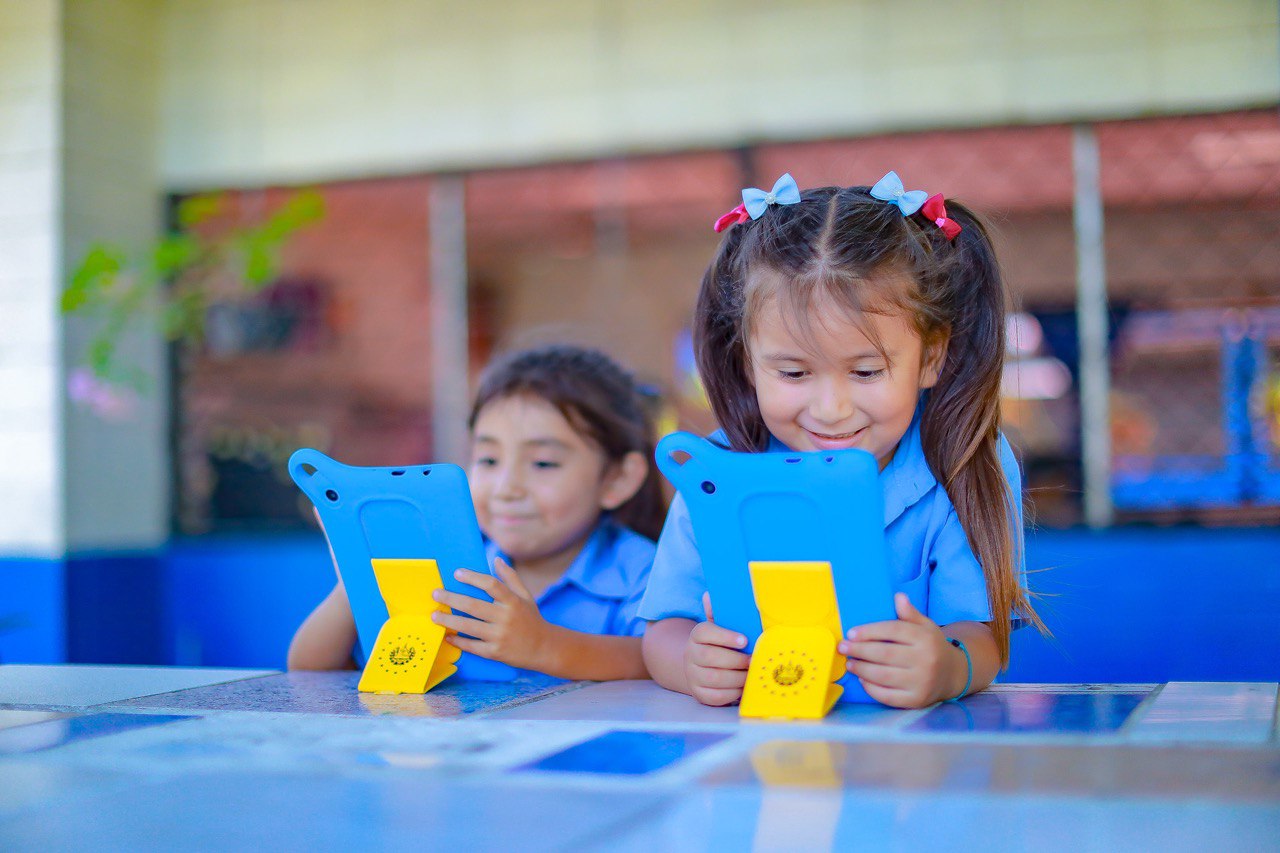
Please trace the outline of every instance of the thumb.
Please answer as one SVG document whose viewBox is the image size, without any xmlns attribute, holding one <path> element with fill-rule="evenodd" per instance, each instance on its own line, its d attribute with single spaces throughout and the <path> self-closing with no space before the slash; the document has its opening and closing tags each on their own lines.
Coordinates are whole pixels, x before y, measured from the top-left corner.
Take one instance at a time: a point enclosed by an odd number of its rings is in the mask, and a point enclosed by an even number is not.
<svg viewBox="0 0 1280 853">
<path fill-rule="evenodd" d="M 494 569 L 499 579 L 518 597 L 526 601 L 532 601 L 533 597 L 515 570 L 501 558 L 496 558 L 494 562 Z"/>
<path fill-rule="evenodd" d="M 895 607 L 898 618 L 903 621 L 929 625 L 933 624 L 931 620 L 917 609 L 911 602 L 908 596 L 902 592 L 895 593 Z"/>
<path fill-rule="evenodd" d="M 710 596 L 709 592 L 704 592 L 703 594 L 702 601 L 706 617 L 706 621 L 710 622 L 714 622 Z"/>
</svg>

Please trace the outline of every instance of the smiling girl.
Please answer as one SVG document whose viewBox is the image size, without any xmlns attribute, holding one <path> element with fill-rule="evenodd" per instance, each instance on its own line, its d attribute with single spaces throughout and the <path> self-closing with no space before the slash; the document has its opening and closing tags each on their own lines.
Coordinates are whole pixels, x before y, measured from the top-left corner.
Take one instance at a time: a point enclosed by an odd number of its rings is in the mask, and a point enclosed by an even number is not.
<svg viewBox="0 0 1280 853">
<path fill-rule="evenodd" d="M 447 640 L 466 652 L 560 678 L 600 680 L 648 677 L 641 655 L 640 636 L 646 624 L 636 615 L 654 553 L 653 535 L 660 529 L 663 510 L 661 487 L 651 463 L 653 440 L 643 401 L 633 378 L 601 352 L 569 346 L 551 346 L 514 353 L 493 363 L 484 373 L 471 415 L 472 453 L 469 475 L 473 501 L 494 575 L 461 570 L 457 578 L 490 594 L 492 603 L 439 589 L 435 597 L 453 611 L 434 617 L 451 632 Z M 289 652 L 289 669 L 334 669 L 354 666 L 355 627 L 341 582 L 298 629 Z"/>
</svg>

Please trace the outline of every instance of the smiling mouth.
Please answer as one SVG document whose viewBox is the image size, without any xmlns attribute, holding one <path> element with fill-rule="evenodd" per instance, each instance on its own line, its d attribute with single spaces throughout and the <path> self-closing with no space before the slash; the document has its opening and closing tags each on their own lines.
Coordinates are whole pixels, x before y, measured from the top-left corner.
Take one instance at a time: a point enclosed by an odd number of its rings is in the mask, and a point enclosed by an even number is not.
<svg viewBox="0 0 1280 853">
<path fill-rule="evenodd" d="M 837 434 L 825 434 L 812 430 L 806 429 L 806 432 L 817 438 L 828 441 L 843 441 L 854 437 L 860 434 L 865 428 L 860 429 L 845 433 Z"/>
</svg>

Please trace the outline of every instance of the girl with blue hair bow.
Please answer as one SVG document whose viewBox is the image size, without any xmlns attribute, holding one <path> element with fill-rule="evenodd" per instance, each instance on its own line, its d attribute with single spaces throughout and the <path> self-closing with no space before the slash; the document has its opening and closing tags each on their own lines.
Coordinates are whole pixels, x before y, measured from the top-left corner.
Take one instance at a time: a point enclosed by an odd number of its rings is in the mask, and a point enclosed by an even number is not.
<svg viewBox="0 0 1280 853">
<path fill-rule="evenodd" d="M 1008 661 L 1011 628 L 1024 621 L 1040 626 L 1024 585 L 1018 464 L 1000 430 L 1000 389 L 1005 343 L 1005 288 L 989 236 L 981 221 L 963 205 L 905 187 L 892 171 L 874 186 L 830 187 L 801 191 L 787 174 L 770 191 L 744 190 L 743 204 L 719 219 L 716 231 L 728 230 L 703 277 L 694 320 L 695 357 L 725 445 L 744 452 L 864 449 L 876 456 L 884 495 L 886 543 L 898 619 L 854 627 L 836 646 L 871 698 L 895 707 L 920 707 L 985 689 Z M 642 647 L 654 680 L 712 706 L 740 700 L 749 664 L 745 637 L 715 624 L 687 508 L 678 496 L 663 528 L 640 615 L 649 621 Z"/>
</svg>

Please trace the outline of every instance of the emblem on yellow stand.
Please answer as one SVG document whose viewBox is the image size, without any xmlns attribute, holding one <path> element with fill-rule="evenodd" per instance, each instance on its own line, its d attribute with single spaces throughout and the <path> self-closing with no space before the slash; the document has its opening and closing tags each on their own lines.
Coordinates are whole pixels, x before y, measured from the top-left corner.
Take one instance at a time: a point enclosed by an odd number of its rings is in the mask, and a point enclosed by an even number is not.
<svg viewBox="0 0 1280 853">
<path fill-rule="evenodd" d="M 828 713 L 844 689 L 836 683 L 845 673 L 846 658 L 835 651 L 842 632 L 831 566 L 828 562 L 785 562 L 749 562 L 752 586 L 763 629 L 753 651 L 740 708 L 742 717 L 771 718 L 820 719 Z"/>
<path fill-rule="evenodd" d="M 444 642 L 445 628 L 430 619 L 434 611 L 450 612 L 447 607 L 433 600 L 432 591 L 443 587 L 437 561 L 418 559 L 371 559 L 372 565 L 379 589 L 387 606 L 389 617 L 380 630 L 358 686 L 359 691 L 373 693 L 425 693 L 455 672 L 460 650 Z"/>
</svg>

